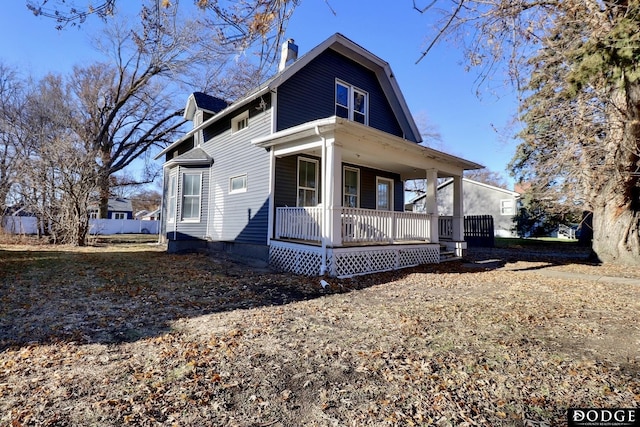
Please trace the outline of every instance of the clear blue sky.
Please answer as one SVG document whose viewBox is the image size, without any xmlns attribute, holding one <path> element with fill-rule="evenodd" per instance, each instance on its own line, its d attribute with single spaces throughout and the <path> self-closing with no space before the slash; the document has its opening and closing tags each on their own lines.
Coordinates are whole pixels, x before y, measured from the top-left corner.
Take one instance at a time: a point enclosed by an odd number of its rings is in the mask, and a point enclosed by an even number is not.
<svg viewBox="0 0 640 427">
<path fill-rule="evenodd" d="M 412 0 L 400 0 L 392 2 L 381 0 L 327 0 L 303 0 L 301 6 L 297 8 L 287 30 L 287 37 L 295 39 L 301 55 L 335 32 L 339 32 L 383 59 L 390 63 L 414 117 L 427 117 L 429 123 L 442 135 L 442 142 L 431 144 L 432 147 L 479 163 L 511 180 L 504 169 L 514 153 L 516 141 L 508 137 L 507 127 L 517 109 L 514 92 L 507 87 L 497 96 L 488 90 L 483 91 L 481 99 L 476 96 L 476 71 L 466 72 L 461 52 L 451 45 L 440 45 L 419 63 L 415 64 L 427 42 L 432 16 L 423 15 L 412 9 Z M 38 77 L 50 71 L 66 74 L 71 71 L 72 66 L 97 60 L 100 55 L 90 47 L 89 39 L 102 24 L 96 19 L 88 21 L 79 29 L 71 27 L 59 32 L 52 20 L 34 17 L 25 6 L 25 0 L 10 0 L 3 8 L 0 18 L 0 61 L 19 68 L 26 74 Z M 139 4 L 136 0 L 119 0 L 123 5 L 128 2 L 134 14 Z M 504 76 L 496 75 L 492 86 L 499 87 Z M 190 0 L 182 0 L 182 4 L 190 4 Z M 77 0 L 76 4 L 81 4 L 86 0 Z"/>
</svg>

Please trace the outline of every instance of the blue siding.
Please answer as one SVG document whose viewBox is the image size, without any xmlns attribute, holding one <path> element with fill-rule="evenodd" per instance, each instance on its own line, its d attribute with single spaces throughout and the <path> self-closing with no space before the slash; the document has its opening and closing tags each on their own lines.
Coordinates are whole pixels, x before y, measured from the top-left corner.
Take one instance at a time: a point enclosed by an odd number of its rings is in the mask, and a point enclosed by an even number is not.
<svg viewBox="0 0 640 427">
<path fill-rule="evenodd" d="M 360 207 L 367 209 L 376 209 L 376 177 L 382 177 L 394 180 L 394 211 L 404 211 L 404 193 L 403 184 L 400 175 L 388 172 L 350 164 L 344 164 L 342 165 L 360 169 Z M 276 207 L 294 207 L 297 203 L 297 162 L 298 156 L 291 156 L 284 158 L 276 159 L 276 180 L 274 194 L 274 203 Z M 320 199 L 322 191 L 320 187 L 318 196 Z M 313 158 L 305 155 L 300 157 Z"/>
<path fill-rule="evenodd" d="M 328 49 L 317 57 L 291 77 L 278 88 L 278 105 L 277 128 L 281 130 L 310 121 L 335 115 L 335 82 L 337 78 L 369 93 L 369 126 L 400 137 L 404 137 L 402 129 L 386 97 L 374 72 L 332 50 Z"/>
</svg>

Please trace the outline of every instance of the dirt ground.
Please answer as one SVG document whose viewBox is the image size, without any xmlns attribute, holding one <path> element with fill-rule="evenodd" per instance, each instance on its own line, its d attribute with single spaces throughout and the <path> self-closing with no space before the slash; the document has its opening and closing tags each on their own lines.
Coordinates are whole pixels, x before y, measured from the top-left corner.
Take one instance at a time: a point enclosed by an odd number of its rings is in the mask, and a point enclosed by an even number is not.
<svg viewBox="0 0 640 427">
<path fill-rule="evenodd" d="M 470 250 L 465 260 L 343 280 L 326 279 L 331 285 L 323 289 L 319 279 L 251 269 L 243 265 L 202 254 L 168 255 L 160 246 L 142 243 L 101 243 L 82 249 L 0 245 L 0 425 L 23 426 L 135 425 L 154 426 L 378 426 L 383 425 L 500 426 L 563 426 L 568 407 L 636 407 L 640 405 L 640 273 L 631 267 L 587 265 L 587 253 L 576 247 L 523 248 L 519 247 Z"/>
</svg>

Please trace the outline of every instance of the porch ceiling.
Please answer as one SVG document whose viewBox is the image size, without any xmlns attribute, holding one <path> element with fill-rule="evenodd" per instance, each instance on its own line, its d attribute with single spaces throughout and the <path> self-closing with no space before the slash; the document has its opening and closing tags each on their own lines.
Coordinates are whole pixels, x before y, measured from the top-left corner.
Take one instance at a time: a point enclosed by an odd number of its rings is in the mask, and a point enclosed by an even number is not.
<svg viewBox="0 0 640 427">
<path fill-rule="evenodd" d="M 427 169 L 437 169 L 441 177 L 461 175 L 463 170 L 480 169 L 483 165 L 428 148 L 364 125 L 334 116 L 297 126 L 253 141 L 256 146 L 274 149 L 277 157 L 303 153 L 321 157 L 323 140 L 333 140 L 336 145 L 342 147 L 342 162 L 398 173 L 405 179 L 424 179 Z"/>
</svg>

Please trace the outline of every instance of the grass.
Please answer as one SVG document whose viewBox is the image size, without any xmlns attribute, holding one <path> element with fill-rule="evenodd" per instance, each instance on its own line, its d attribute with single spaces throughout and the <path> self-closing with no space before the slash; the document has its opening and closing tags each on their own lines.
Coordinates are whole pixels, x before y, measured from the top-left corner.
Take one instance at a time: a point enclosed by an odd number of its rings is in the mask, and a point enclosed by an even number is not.
<svg viewBox="0 0 640 427">
<path fill-rule="evenodd" d="M 84 248 L 0 245 L 0 425 L 180 425 L 276 426 L 447 425 L 519 426 L 565 425 L 568 407 L 637 407 L 640 403 L 640 319 L 640 286 L 544 276 L 545 269 L 589 273 L 601 269 L 553 257 L 554 263 L 524 259 L 522 247 L 495 248 L 500 254 L 512 249 L 511 261 L 501 270 L 468 269 L 462 261 L 344 280 L 328 279 L 332 286 L 323 289 L 317 278 L 262 272 L 202 254 L 170 255 L 151 242 L 137 243 L 123 237 Z"/>
</svg>

